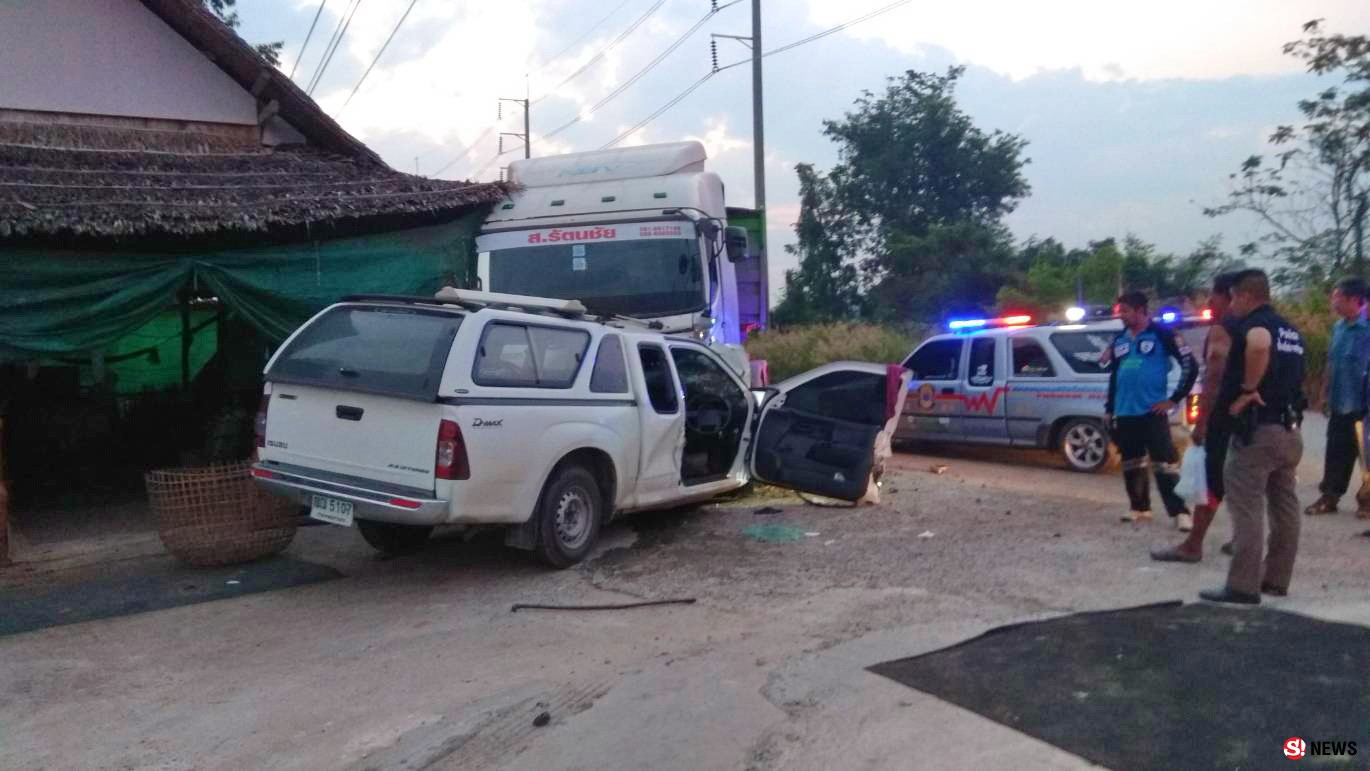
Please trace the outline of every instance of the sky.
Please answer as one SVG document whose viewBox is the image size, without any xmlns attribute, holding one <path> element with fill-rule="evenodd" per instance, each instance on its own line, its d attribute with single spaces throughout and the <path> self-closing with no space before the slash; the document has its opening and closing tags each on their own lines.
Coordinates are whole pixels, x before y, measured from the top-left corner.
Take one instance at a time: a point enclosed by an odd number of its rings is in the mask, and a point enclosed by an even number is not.
<svg viewBox="0 0 1370 771">
<path fill-rule="evenodd" d="M 958 64 L 966 68 L 956 96 L 980 129 L 1013 132 L 1027 140 L 1025 173 L 1033 191 L 1006 220 L 1018 239 L 1054 237 L 1073 248 L 1090 240 L 1134 234 L 1166 251 L 1184 253 L 1215 235 L 1231 250 L 1261 234 L 1257 223 L 1243 217 L 1207 218 L 1201 207 L 1223 201 L 1229 175 L 1252 153 L 1260 153 L 1275 126 L 1298 121 L 1297 102 L 1329 84 L 1280 51 L 1311 18 L 1324 18 L 1328 30 L 1359 34 L 1370 28 L 1370 4 L 1361 0 L 1153 0 L 1147 3 L 1091 0 L 968 0 L 955 4 L 918 0 L 764 60 L 765 159 L 772 295 L 777 295 L 795 258 L 785 252 L 798 211 L 795 163 L 808 162 L 825 171 L 837 160 L 837 148 L 822 134 L 823 120 L 840 118 L 864 90 L 880 92 L 888 78 L 910 69 L 939 72 Z M 411 13 L 353 97 L 347 100 L 412 0 L 326 0 L 311 40 L 300 54 L 319 0 L 238 0 L 242 35 L 251 42 L 283 41 L 282 68 L 307 87 L 342 16 L 355 1 L 357 10 L 312 94 L 327 112 L 399 170 L 452 179 L 496 179 L 501 165 L 522 155 L 521 139 L 505 136 L 507 154 L 496 160 L 499 132 L 522 133 L 522 106 L 497 100 L 532 95 L 532 151 L 535 156 L 598 149 L 653 113 L 711 71 L 710 34 L 750 35 L 750 2 L 720 2 L 712 15 L 710 0 L 414 0 Z M 623 140 L 624 145 L 696 139 L 704 143 L 731 205 L 753 205 L 751 69 L 748 64 L 719 72 L 660 116 Z M 892 0 L 763 0 L 762 49 L 772 50 L 888 6 Z M 743 42 L 718 38 L 718 62 L 725 66 L 751 56 Z M 703 24 L 670 53 L 664 53 L 702 19 Z M 622 92 L 592 112 L 591 108 L 621 87 Z"/>
</svg>

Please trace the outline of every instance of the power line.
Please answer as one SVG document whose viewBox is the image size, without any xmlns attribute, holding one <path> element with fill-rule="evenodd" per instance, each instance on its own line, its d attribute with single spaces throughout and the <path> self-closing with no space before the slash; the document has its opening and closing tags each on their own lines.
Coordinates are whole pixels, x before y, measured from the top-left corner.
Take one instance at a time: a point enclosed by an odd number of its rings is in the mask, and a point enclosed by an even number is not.
<svg viewBox="0 0 1370 771">
<path fill-rule="evenodd" d="M 346 107 L 362 85 L 393 39 L 416 4 L 418 0 L 411 0 L 409 5 L 363 74 L 341 107 Z"/>
<path fill-rule="evenodd" d="M 293 65 L 289 77 L 292 80 L 306 50 L 324 8 L 328 0 L 321 0 L 320 3 L 298 55 Z"/>
<path fill-rule="evenodd" d="M 719 9 L 715 8 L 709 11 L 703 16 L 689 29 L 643 68 L 592 106 L 587 110 L 579 112 L 574 118 L 545 135 L 546 138 L 551 138 L 563 132 L 591 115 L 620 95 L 648 73 L 703 26 Z"/>
<path fill-rule="evenodd" d="M 611 148 L 655 119 L 692 93 L 715 75 L 717 71 L 710 71 L 690 86 L 670 100 L 647 117 L 598 149 L 602 150 Z"/>
<path fill-rule="evenodd" d="M 609 149 L 648 124 L 695 91 L 714 75 L 725 70 L 751 62 L 751 57 L 722 67 L 715 68 L 648 116 L 604 145 L 599 149 Z M 909 4 L 913 0 L 899 0 L 893 3 L 866 14 L 805 38 L 762 53 L 763 58 L 789 50 L 830 35 L 854 25 L 876 17 L 901 6 Z"/>
<path fill-rule="evenodd" d="M 533 102 L 533 104 L 539 103 L 552 93 L 573 80 L 602 60 L 607 53 L 630 35 L 664 4 L 666 0 L 658 0 L 639 17 L 623 32 L 616 37 L 607 45 L 593 56 L 584 64 Z"/>
<path fill-rule="evenodd" d="M 559 52 L 546 60 L 537 67 L 537 71 L 545 70 L 552 63 L 559 59 L 578 45 L 607 21 L 633 0 L 623 0 L 616 7 Z"/>
<path fill-rule="evenodd" d="M 361 0 L 348 0 L 348 4 L 340 15 L 333 31 L 320 57 L 319 62 L 316 66 L 315 72 L 311 77 L 306 87 L 307 92 L 312 89 L 324 60 L 332 49 L 338 37 L 338 34 L 345 22 L 346 18 L 351 11 L 353 4 Z"/>
<path fill-rule="evenodd" d="M 479 136 L 460 151 L 457 155 L 433 172 L 430 176 L 436 177 L 453 165 L 464 158 L 469 151 L 492 133 L 494 126 L 489 126 Z"/>
<path fill-rule="evenodd" d="M 472 175 L 472 179 L 478 180 L 478 178 L 505 154 L 512 152 L 518 148 L 512 148 L 508 150 L 498 152 L 482 166 Z"/>
<path fill-rule="evenodd" d="M 897 0 L 897 1 L 861 16 L 810 36 L 762 53 L 763 58 L 778 54 L 817 40 L 873 18 L 910 3 L 913 0 Z M 718 72 L 752 62 L 749 58 L 718 68 Z"/>
<path fill-rule="evenodd" d="M 334 55 L 338 49 L 362 1 L 356 0 L 345 20 L 337 36 L 334 40 L 332 48 L 328 51 L 326 57 L 321 63 L 307 91 L 310 96 L 321 80 Z"/>
</svg>

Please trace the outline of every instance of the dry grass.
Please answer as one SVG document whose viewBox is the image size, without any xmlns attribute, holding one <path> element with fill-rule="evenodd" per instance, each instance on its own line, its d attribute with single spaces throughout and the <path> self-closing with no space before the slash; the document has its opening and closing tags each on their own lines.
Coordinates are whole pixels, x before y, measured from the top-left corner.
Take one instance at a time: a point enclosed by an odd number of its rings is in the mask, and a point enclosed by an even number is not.
<svg viewBox="0 0 1370 771">
<path fill-rule="evenodd" d="M 880 363 L 902 362 L 922 337 L 918 330 L 907 331 L 894 327 L 854 323 L 827 323 L 770 330 L 753 336 L 746 345 L 750 357 L 768 361 L 772 381 L 778 381 L 821 365 L 835 361 L 850 360 Z"/>
</svg>

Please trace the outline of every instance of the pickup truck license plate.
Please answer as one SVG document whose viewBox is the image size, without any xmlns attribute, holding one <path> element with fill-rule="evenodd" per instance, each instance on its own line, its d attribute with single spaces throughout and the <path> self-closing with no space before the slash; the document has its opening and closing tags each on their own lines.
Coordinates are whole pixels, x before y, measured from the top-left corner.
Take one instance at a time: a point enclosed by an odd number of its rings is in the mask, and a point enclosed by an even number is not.
<svg viewBox="0 0 1370 771">
<path fill-rule="evenodd" d="M 330 498 L 318 495 L 313 495 L 310 516 L 314 519 L 333 524 L 349 527 L 353 524 L 354 506 L 352 502 Z"/>
</svg>

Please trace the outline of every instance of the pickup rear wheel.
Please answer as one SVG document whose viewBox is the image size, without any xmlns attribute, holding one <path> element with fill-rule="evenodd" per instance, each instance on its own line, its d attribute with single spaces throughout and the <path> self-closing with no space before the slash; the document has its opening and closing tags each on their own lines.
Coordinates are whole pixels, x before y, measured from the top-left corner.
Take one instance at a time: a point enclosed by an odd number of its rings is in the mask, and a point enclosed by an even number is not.
<svg viewBox="0 0 1370 771">
<path fill-rule="evenodd" d="M 569 465 L 558 469 L 547 483 L 538 505 L 538 553 L 543 561 L 556 568 L 566 568 L 579 562 L 588 554 L 596 541 L 603 518 L 603 498 L 596 477 L 587 469 L 579 465 Z"/>
<path fill-rule="evenodd" d="M 419 526 L 390 523 L 359 519 L 356 524 L 362 536 L 368 544 L 379 551 L 388 555 L 397 556 L 415 553 L 421 550 L 431 535 L 433 528 L 429 526 Z"/>
<path fill-rule="evenodd" d="M 1100 421 L 1087 418 L 1076 418 L 1068 421 L 1061 429 L 1059 436 L 1059 447 L 1063 456 L 1071 470 L 1088 473 L 1096 472 L 1105 467 L 1109 459 L 1109 439 Z"/>
</svg>

